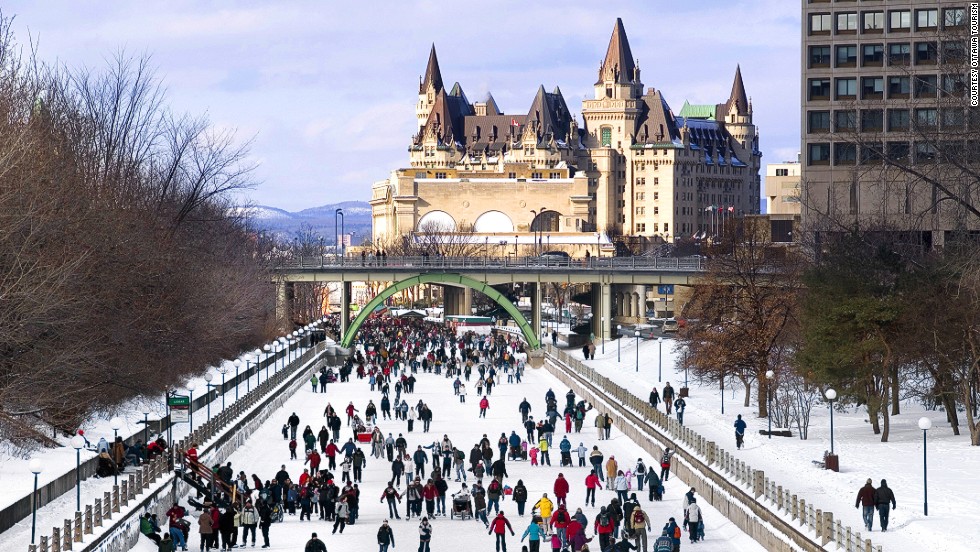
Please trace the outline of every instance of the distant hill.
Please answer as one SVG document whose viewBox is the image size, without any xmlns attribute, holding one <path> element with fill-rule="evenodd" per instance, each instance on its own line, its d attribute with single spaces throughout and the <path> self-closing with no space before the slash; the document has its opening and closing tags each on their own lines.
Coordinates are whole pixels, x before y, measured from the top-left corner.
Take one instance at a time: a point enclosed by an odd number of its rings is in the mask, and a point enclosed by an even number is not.
<svg viewBox="0 0 980 552">
<path fill-rule="evenodd" d="M 338 203 L 309 208 L 296 212 L 291 212 L 273 207 L 260 205 L 249 207 L 246 214 L 248 226 L 277 234 L 281 239 L 290 240 L 296 237 L 311 235 L 323 237 L 326 242 L 332 241 L 335 230 L 335 212 L 338 208 L 344 211 L 344 231 L 349 234 L 353 232 L 352 243 L 356 245 L 371 237 L 371 207 L 366 201 L 347 201 Z"/>
</svg>

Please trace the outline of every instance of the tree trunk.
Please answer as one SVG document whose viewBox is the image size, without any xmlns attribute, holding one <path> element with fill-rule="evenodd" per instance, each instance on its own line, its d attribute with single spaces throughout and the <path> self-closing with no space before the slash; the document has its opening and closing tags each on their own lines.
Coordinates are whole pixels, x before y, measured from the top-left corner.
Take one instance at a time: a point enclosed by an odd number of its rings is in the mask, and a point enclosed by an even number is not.
<svg viewBox="0 0 980 552">
<path fill-rule="evenodd" d="M 962 397 L 966 405 L 965 414 L 970 433 L 972 446 L 980 446 L 980 427 L 977 423 L 976 417 L 973 411 L 970 407 L 973 397 L 973 390 L 970 381 L 973 378 L 964 378 L 959 385 L 963 396 Z"/>
<path fill-rule="evenodd" d="M 739 378 L 743 384 L 745 392 L 744 395 L 744 402 L 743 407 L 750 407 L 751 393 L 752 388 L 751 385 L 751 380 L 746 376 L 740 374 Z"/>
<path fill-rule="evenodd" d="M 951 426 L 954 435 L 960 435 L 958 415 L 955 398 L 952 393 L 944 392 L 941 395 L 941 401 L 946 412 L 947 419 Z"/>
<path fill-rule="evenodd" d="M 882 389 L 883 396 L 882 400 L 885 401 L 881 410 L 883 421 L 882 427 L 881 442 L 888 442 L 890 427 L 890 418 L 888 406 L 888 400 L 887 395 L 890 391 L 887 386 Z"/>
<path fill-rule="evenodd" d="M 769 397 L 771 392 L 769 380 L 763 376 L 758 379 L 758 392 L 759 414 L 759 418 L 767 418 L 771 416 L 769 409 Z"/>
<path fill-rule="evenodd" d="M 891 406 L 892 408 L 891 415 L 900 415 L 900 393 L 899 370 L 897 366 L 893 366 L 890 370 L 891 386 Z"/>
</svg>

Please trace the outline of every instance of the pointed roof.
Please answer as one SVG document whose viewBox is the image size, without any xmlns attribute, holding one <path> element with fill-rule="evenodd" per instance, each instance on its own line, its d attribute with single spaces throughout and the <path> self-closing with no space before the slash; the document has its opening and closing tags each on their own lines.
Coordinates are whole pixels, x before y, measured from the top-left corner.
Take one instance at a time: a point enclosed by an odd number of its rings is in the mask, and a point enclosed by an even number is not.
<svg viewBox="0 0 980 552">
<path fill-rule="evenodd" d="M 735 112 L 741 115 L 749 114 L 750 106 L 747 97 L 739 65 L 736 70 L 733 86 L 730 97 L 725 105 L 726 113 L 731 112 L 734 106 Z"/>
<path fill-rule="evenodd" d="M 499 109 L 491 93 L 488 92 L 484 101 L 486 105 L 486 115 L 501 115 L 502 113 Z"/>
<path fill-rule="evenodd" d="M 599 72 L 598 85 L 606 80 L 612 80 L 620 84 L 628 84 L 633 83 L 636 68 L 627 37 L 621 18 L 617 18 L 609 44 L 606 55 Z"/>
<path fill-rule="evenodd" d="M 441 74 L 438 63 L 434 42 L 431 48 L 429 57 L 422 83 L 420 85 L 420 93 L 424 93 L 430 84 L 434 87 L 435 91 L 437 92 L 443 89 L 443 83 Z"/>
<path fill-rule="evenodd" d="M 537 130 L 542 141 L 546 141 L 553 137 L 557 139 L 564 139 L 568 132 L 572 117 L 561 93 L 547 93 L 542 84 L 538 90 L 527 115 L 527 121 L 537 121 L 538 125 Z"/>
</svg>

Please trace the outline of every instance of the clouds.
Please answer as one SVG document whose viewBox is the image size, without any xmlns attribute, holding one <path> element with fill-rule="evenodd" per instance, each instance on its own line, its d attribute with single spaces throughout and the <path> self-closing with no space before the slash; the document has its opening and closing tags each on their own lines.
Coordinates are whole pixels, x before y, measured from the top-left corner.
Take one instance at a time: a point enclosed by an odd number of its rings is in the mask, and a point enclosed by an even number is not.
<svg viewBox="0 0 980 552">
<path fill-rule="evenodd" d="M 431 42 L 435 42 L 446 86 L 459 80 L 472 102 L 490 91 L 506 113 L 525 113 L 539 84 L 561 87 L 571 110 L 579 113 L 583 96 L 592 97 L 592 86 L 616 16 L 622 17 L 645 84 L 662 90 L 677 112 L 686 98 L 695 103 L 717 103 L 727 99 L 736 64 L 740 63 L 762 136 L 764 152 L 799 149 L 800 11 L 797 3 L 780 0 L 707 0 L 695 3 L 632 1 L 534 3 L 506 0 L 495 2 L 376 1 L 372 2 L 296 1 L 242 1 L 96 2 L 15 0 L 6 4 L 5 14 L 16 15 L 15 28 L 22 43 L 31 35 L 40 38 L 40 54 L 45 60 L 95 67 L 121 48 L 130 53 L 150 52 L 176 109 L 197 114 L 207 112 L 214 121 L 241 128 L 240 137 L 255 134 L 253 156 L 264 161 L 256 174 L 261 184 L 250 194 L 255 202 L 294 210 L 342 199 L 369 199 L 371 184 L 408 162 L 406 149 L 415 129 L 415 95 Z"/>
</svg>

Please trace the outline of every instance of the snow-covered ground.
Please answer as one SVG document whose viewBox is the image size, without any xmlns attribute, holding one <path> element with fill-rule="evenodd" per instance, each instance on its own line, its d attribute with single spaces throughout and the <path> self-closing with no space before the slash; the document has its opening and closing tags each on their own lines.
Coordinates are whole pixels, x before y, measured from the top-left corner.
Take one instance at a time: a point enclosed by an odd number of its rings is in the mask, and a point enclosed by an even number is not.
<svg viewBox="0 0 980 552">
<path fill-rule="evenodd" d="M 732 453 L 817 508 L 833 512 L 839 520 L 884 547 L 885 551 L 920 550 L 964 551 L 980 549 L 980 498 L 976 491 L 975 475 L 980 469 L 980 448 L 970 446 L 968 435 L 954 436 L 943 411 L 926 411 L 919 403 L 902 404 L 902 415 L 892 417 L 889 443 L 880 443 L 880 436 L 873 434 L 864 409 L 834 413 L 834 448 L 840 459 L 840 473 L 821 469 L 812 464 L 830 449 L 830 413 L 825 403 L 814 407 L 807 440 L 788 438 L 759 436 L 758 430 L 767 428 L 767 420 L 758 418 L 754 393 L 751 408 L 743 407 L 744 388 L 725 386 L 725 415 L 721 414 L 721 392 L 716 384 L 704 386 L 689 380 L 690 396 L 686 401 L 685 425 Z M 661 389 L 668 380 L 677 391 L 685 382 L 674 339 L 665 339 L 660 347 L 656 340 L 640 341 L 638 372 L 636 340 L 622 338 L 619 362 L 616 341 L 608 342 L 587 365 L 646 400 L 653 385 Z M 881 533 L 876 514 L 873 533 L 864 532 L 860 510 L 854 508 L 857 492 L 869 477 L 877 487 L 881 479 L 886 479 L 896 495 L 898 507 L 891 514 L 888 532 Z M 931 418 L 933 426 L 928 435 L 928 473 L 929 517 L 923 515 L 923 434 L 916 424 L 922 415 Z M 735 448 L 733 422 L 739 413 L 748 424 L 743 450 Z M 662 382 L 658 382 L 658 357 L 662 346 Z M 569 350 L 573 357 L 581 359 L 580 351 Z"/>
<path fill-rule="evenodd" d="M 448 435 L 453 443 L 467 451 L 485 434 L 495 443 L 500 434 L 516 430 L 523 435 L 518 405 L 525 396 L 533 405 L 532 415 L 543 413 L 545 392 L 552 387 L 560 399 L 566 391 L 555 378 L 543 370 L 528 369 L 522 384 L 500 384 L 489 398 L 490 410 L 486 419 L 478 418 L 478 400 L 471 390 L 464 405 L 452 393 L 451 381 L 441 376 L 421 374 L 414 394 L 406 396 L 411 405 L 421 400 L 429 404 L 435 415 L 430 432 L 422 434 L 420 421 L 414 433 L 407 433 L 406 423 L 401 421 L 381 421 L 379 425 L 384 432 L 405 433 L 411 450 Z M 349 383 L 331 385 L 326 396 L 312 393 L 308 387 L 301 388 L 279 413 L 262 426 L 230 459 L 235 470 L 258 474 L 265 479 L 272 477 L 283 463 L 294 478 L 302 472 L 303 460 L 290 461 L 287 444 L 281 437 L 281 427 L 287 417 L 294 411 L 300 416 L 301 428 L 308 424 L 317 432 L 324 422 L 323 411 L 328 402 L 341 411 L 351 400 L 362 412 L 369 399 L 380 400 L 379 393 L 370 391 L 367 380 L 353 380 Z M 341 534 L 331 534 L 332 523 L 317 520 L 300 522 L 298 516 L 288 516 L 283 524 L 272 524 L 271 533 L 272 550 L 300 550 L 313 532 L 317 532 L 329 550 L 371 551 L 376 549 L 376 532 L 383 519 L 388 517 L 387 506 L 376 501 L 390 476 L 390 463 L 369 457 L 363 481 L 360 519 Z M 526 517 L 518 517 L 515 504 L 505 499 L 501 504 L 518 537 L 508 537 L 508 550 L 519 552 L 521 548 L 518 540 L 529 522 L 530 507 L 544 493 L 552 494 L 553 482 L 560 471 L 570 480 L 569 507 L 582 507 L 586 468 L 559 468 L 557 446 L 565 432 L 559 430 L 555 436 L 552 467 L 531 467 L 528 462 L 508 462 L 506 483 L 512 486 L 521 478 L 530 491 Z M 464 550 L 493 551 L 494 541 L 480 522 L 437 517 L 434 522 L 432 550 L 438 552 Z M 707 539 L 697 547 L 705 551 L 762 551 L 762 547 L 705 503 L 704 508 Z M 608 458 L 610 454 L 631 467 L 640 456 L 648 463 L 652 460 L 635 444 L 614 429 L 610 441 L 597 441 L 592 419 L 586 419 L 583 433 L 569 435 L 574 444 L 598 445 Z M 670 516 L 682 519 L 681 503 L 686 486 L 672 477 L 667 483 L 665 501 L 657 503 L 647 502 L 645 493 L 637 493 L 655 528 L 661 527 Z M 391 520 L 398 549 L 418 547 L 418 521 Z M 613 491 L 599 491 L 597 504 L 607 504 L 614 496 Z M 151 552 L 156 549 L 144 539 L 136 550 Z M 591 522 L 598 510 L 589 506 L 583 509 Z M 193 534 L 191 548 L 198 548 L 198 536 Z M 451 482 L 450 491 L 455 492 L 461 484 Z M 404 501 L 399 508 L 404 519 Z"/>
</svg>

